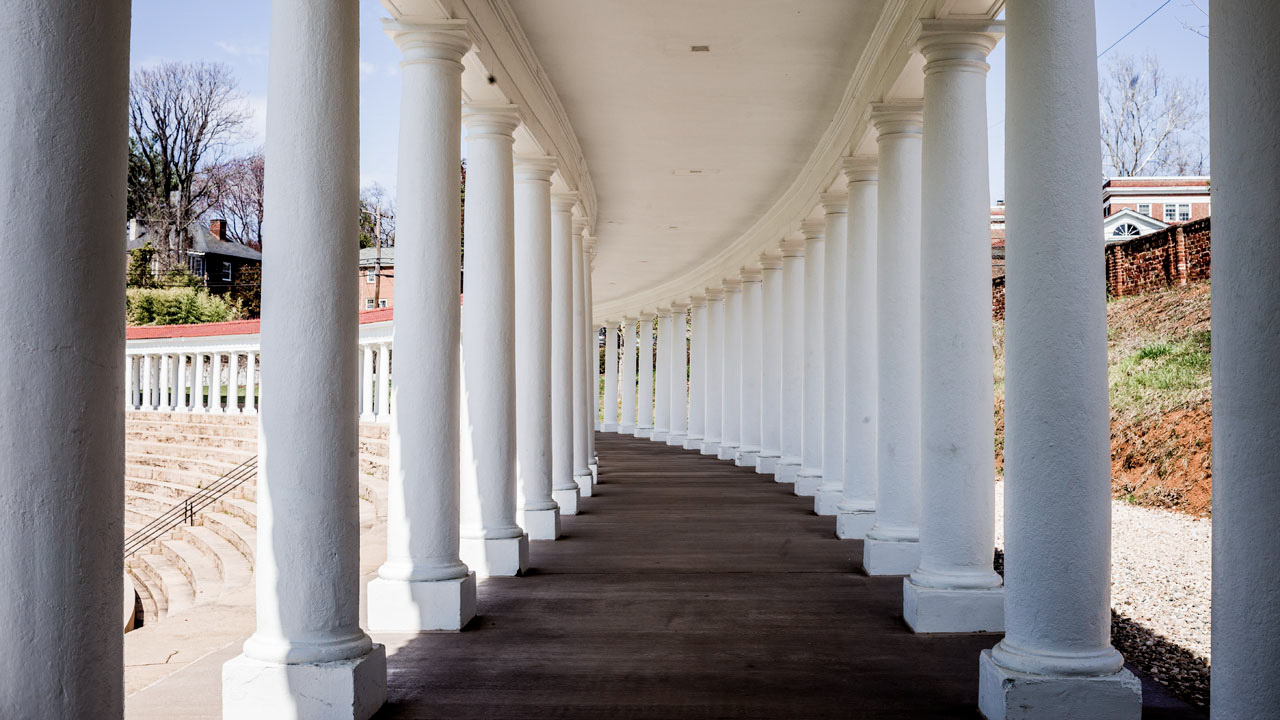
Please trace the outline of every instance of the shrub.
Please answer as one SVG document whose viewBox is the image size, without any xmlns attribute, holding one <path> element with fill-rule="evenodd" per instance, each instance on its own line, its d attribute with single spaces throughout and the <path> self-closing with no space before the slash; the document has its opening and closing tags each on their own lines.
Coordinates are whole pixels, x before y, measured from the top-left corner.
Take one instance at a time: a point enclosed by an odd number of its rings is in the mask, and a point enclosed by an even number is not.
<svg viewBox="0 0 1280 720">
<path fill-rule="evenodd" d="M 240 319 L 245 315 L 238 305 L 218 296 L 211 296 L 206 290 L 191 288 L 154 289 L 130 288 L 126 292 L 126 316 L 128 325 L 172 325 L 217 322 Z"/>
</svg>

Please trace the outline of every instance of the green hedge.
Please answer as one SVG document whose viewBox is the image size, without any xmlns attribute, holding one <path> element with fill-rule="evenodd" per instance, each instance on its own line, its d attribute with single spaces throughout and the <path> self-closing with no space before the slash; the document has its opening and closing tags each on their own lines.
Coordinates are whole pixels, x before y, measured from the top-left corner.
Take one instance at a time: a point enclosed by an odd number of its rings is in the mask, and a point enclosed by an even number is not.
<svg viewBox="0 0 1280 720">
<path fill-rule="evenodd" d="M 126 315 L 128 325 L 172 325 L 214 322 L 242 319 L 244 314 L 240 306 L 219 296 L 211 296 L 206 290 L 191 288 L 157 289 L 132 288 L 126 291 Z"/>
</svg>

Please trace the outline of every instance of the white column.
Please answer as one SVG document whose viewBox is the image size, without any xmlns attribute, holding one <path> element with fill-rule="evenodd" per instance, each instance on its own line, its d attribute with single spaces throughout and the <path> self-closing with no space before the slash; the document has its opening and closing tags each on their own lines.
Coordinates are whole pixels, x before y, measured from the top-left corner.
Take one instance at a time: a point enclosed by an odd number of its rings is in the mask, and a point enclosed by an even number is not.
<svg viewBox="0 0 1280 720">
<path fill-rule="evenodd" d="M 377 347 L 377 365 L 375 399 L 376 398 L 375 419 L 380 422 L 389 422 L 390 418 L 389 408 L 390 376 L 390 365 L 391 343 L 379 343 Z"/>
<path fill-rule="evenodd" d="M 775 474 L 775 481 L 785 483 L 795 483 L 802 465 L 804 349 L 804 311 L 805 245 L 802 239 L 792 236 L 780 242 L 782 257 L 782 313 L 780 333 L 781 357 L 780 381 L 781 385 L 780 411 L 781 419 L 781 453 Z"/>
<path fill-rule="evenodd" d="M 241 410 L 239 403 L 239 394 L 241 386 L 239 380 L 239 362 L 241 353 L 237 352 L 229 353 L 228 411 L 234 413 L 239 414 Z"/>
<path fill-rule="evenodd" d="M 824 369 L 823 346 L 823 292 L 825 245 L 825 221 L 821 219 L 806 219 L 802 224 L 805 247 L 803 290 L 803 321 L 802 420 L 801 424 L 802 438 L 801 466 L 795 478 L 794 493 L 801 496 L 814 496 L 822 480 L 824 402 L 823 391 Z"/>
<path fill-rule="evenodd" d="M 142 410 L 156 410 L 154 382 L 155 378 L 154 365 L 154 354 L 144 354 L 141 359 L 140 382 L 141 388 L 140 397 Z"/>
<path fill-rule="evenodd" d="M 468 146 L 467 209 L 465 215 L 464 297 L 461 313 L 462 400 L 461 411 L 461 560 L 481 577 L 518 575 L 528 568 L 528 537 L 516 521 L 516 398 L 514 357 L 515 295 L 513 133 L 521 121 L 515 106 L 504 104 L 470 103 L 462 111 Z"/>
<path fill-rule="evenodd" d="M 921 254 L 921 375 L 922 379 L 920 564 L 904 582 L 904 619 L 917 632 L 997 632 L 1003 630 L 1003 581 L 993 570 L 994 525 L 993 384 L 990 265 L 990 218 L 987 161 L 986 57 L 999 38 L 1000 23 L 925 20 L 919 46 L 926 59 L 925 78 L 923 160 Z"/>
<path fill-rule="evenodd" d="M 619 425 L 619 434 L 636 435 L 636 367 L 637 363 L 636 342 L 636 322 L 634 318 L 624 317 L 622 321 L 621 330 L 623 341 L 620 387 L 621 401 L 621 419 Z"/>
<path fill-rule="evenodd" d="M 119 718 L 123 716 L 121 596 L 123 523 L 124 415 L 120 407 L 125 354 L 123 263 L 130 14 L 130 1 L 19 0 L 0 3 L 0 191 L 0 249 L 7 260 L 0 270 L 0 294 L 6 311 L 0 321 L 0 455 L 4 456 L 0 476 L 0 609 L 8 619 L 0 631 L 0 715 L 9 718 Z"/>
<path fill-rule="evenodd" d="M 668 445 L 683 447 L 688 437 L 688 363 L 687 316 L 688 304 L 679 302 L 671 304 L 672 314 L 669 325 L 668 338 L 668 384 L 670 395 L 669 405 L 670 419 L 670 431 L 667 442 Z"/>
<path fill-rule="evenodd" d="M 654 387 L 654 315 L 642 312 L 639 316 L 638 325 L 639 342 L 638 375 L 637 425 L 635 437 L 648 438 L 653 434 Z"/>
<path fill-rule="evenodd" d="M 762 302 L 762 272 L 754 268 L 743 269 L 742 278 L 740 333 L 741 337 L 739 422 L 740 432 L 740 447 L 735 456 L 735 464 L 742 467 L 755 467 L 760 450 L 761 432 L 761 338 L 763 309 Z"/>
<path fill-rule="evenodd" d="M 374 345 L 370 343 L 363 343 L 360 347 L 361 351 L 360 362 L 360 398 L 361 402 L 360 421 L 365 422 L 372 422 L 374 418 L 374 392 L 375 372 Z"/>
<path fill-rule="evenodd" d="M 351 240 L 358 231 L 358 4 L 339 0 L 276 0 L 271 7 L 271 55 L 267 83 L 273 110 L 267 116 L 264 235 L 271 237 L 263 252 L 262 321 L 263 384 L 271 394 L 259 424 L 259 474 L 257 491 L 256 628 L 240 655 L 223 665 L 222 710 L 223 718 L 311 717 L 368 718 L 386 698 L 386 653 L 360 627 L 358 486 L 359 462 L 356 347 L 358 327 L 357 246 Z"/>
<path fill-rule="evenodd" d="M 460 453 L 460 352 L 459 265 L 461 58 L 471 44 L 461 21 L 412 26 L 384 20 L 384 28 L 401 51 L 401 96 L 397 183 L 398 206 L 396 262 L 395 347 L 407 360 L 392 377 L 389 437 L 390 462 L 387 505 L 387 559 L 368 586 L 368 617 L 372 629 L 402 632 L 461 629 L 474 616 L 476 578 L 459 557 Z M 269 360 L 264 346 L 263 385 L 270 392 L 265 360 Z"/>
<path fill-rule="evenodd" d="M 602 430 L 608 432 L 617 432 L 619 428 L 618 417 L 618 325 L 616 321 L 608 323 L 605 327 L 605 343 L 603 351 L 604 369 L 604 385 L 602 405 L 603 415 Z"/>
<path fill-rule="evenodd" d="M 585 328 L 587 332 L 584 349 L 586 353 L 587 408 L 588 420 L 586 428 L 588 466 L 591 473 L 592 485 L 596 484 L 598 477 L 598 460 L 595 448 L 595 431 L 599 416 L 599 399 L 600 389 L 599 366 L 600 362 L 598 325 L 594 325 L 592 293 L 592 277 L 595 254 L 595 239 L 584 232 L 583 241 L 584 252 L 583 265 L 583 308 Z"/>
<path fill-rule="evenodd" d="M 125 407 L 126 411 L 131 410 L 135 410 L 139 409 L 138 396 L 139 385 L 138 378 L 137 356 L 133 355 L 126 355 L 125 362 L 125 374 L 126 400 Z"/>
<path fill-rule="evenodd" d="M 1280 5 L 1253 0 L 1232 3 L 1216 3 L 1209 8 L 1213 36 L 1210 44 L 1211 150 L 1214 156 L 1212 270 L 1214 277 L 1212 353 L 1213 393 L 1213 480 L 1212 713 L 1214 718 L 1261 718 L 1274 714 L 1280 705 L 1280 686 L 1274 681 L 1280 665 L 1280 602 L 1280 580 L 1275 561 L 1280 555 L 1280 536 L 1275 529 L 1280 508 L 1280 469 L 1275 456 L 1275 438 L 1280 427 L 1280 392 L 1275 373 L 1280 364 L 1280 278 L 1280 253 L 1271 230 L 1277 223 L 1277 169 L 1280 165 L 1271 118 L 1276 117 L 1280 63 L 1275 36 L 1280 18 Z"/>
<path fill-rule="evenodd" d="M 222 400 L 222 353 L 213 351 L 210 356 L 209 387 L 209 412 L 224 413 L 225 409 Z"/>
<path fill-rule="evenodd" d="M 670 364 L 669 359 L 671 319 L 671 308 L 662 306 L 657 313 L 657 331 L 655 375 L 654 426 L 651 439 L 657 442 L 665 442 L 670 430 Z"/>
<path fill-rule="evenodd" d="M 551 417 L 553 495 L 562 515 L 577 515 L 580 495 L 574 472 L 575 407 L 573 397 L 575 387 L 573 318 L 575 305 L 573 291 L 573 269 L 572 210 L 578 201 L 578 194 L 571 192 L 551 192 L 551 330 L 550 342 L 551 372 Z"/>
<path fill-rule="evenodd" d="M 193 380 L 192 385 L 193 397 L 192 401 L 194 410 L 201 413 L 207 413 L 209 409 L 209 404 L 206 399 L 206 369 L 204 353 L 196 353 L 193 360 Z"/>
<path fill-rule="evenodd" d="M 847 179 L 849 206 L 846 244 L 845 309 L 846 329 L 844 367 L 845 397 L 843 496 L 837 508 L 837 538 L 862 540 L 874 524 L 877 487 L 878 385 L 877 331 L 877 162 L 874 156 L 845 158 L 843 169 Z"/>
<path fill-rule="evenodd" d="M 876 521 L 863 543 L 863 566 L 870 575 L 904 575 L 911 572 L 919 563 L 920 409 L 920 245 L 922 112 L 920 102 L 882 103 L 873 107 L 872 120 L 877 131 L 879 179 L 877 202 L 878 280 L 877 284 L 879 381 L 877 470 L 878 482 Z"/>
<path fill-rule="evenodd" d="M 700 450 L 705 439 L 705 423 L 706 349 L 705 345 L 707 316 L 706 296 L 696 295 L 691 298 L 689 325 L 689 343 L 688 432 L 683 447 L 689 450 Z"/>
<path fill-rule="evenodd" d="M 159 356 L 158 375 L 158 384 L 159 388 L 158 399 L 159 409 L 166 412 L 171 412 L 174 398 L 173 389 L 173 372 L 172 356 L 166 353 Z"/>
<path fill-rule="evenodd" d="M 723 302 L 724 314 L 722 348 L 721 439 L 717 458 L 724 460 L 734 460 L 741 445 L 742 302 L 742 281 L 736 277 L 723 281 L 724 297 Z"/>
<path fill-rule="evenodd" d="M 705 379 L 704 396 L 705 417 L 704 424 L 704 441 L 701 447 L 701 455 L 718 455 L 723 432 L 724 346 L 724 291 L 720 288 L 706 288 L 705 294 L 707 299 L 707 329 L 703 344 L 705 349 L 705 367 L 703 375 Z"/>
<path fill-rule="evenodd" d="M 763 253 L 760 258 L 762 268 L 760 333 L 761 337 L 761 403 L 760 414 L 761 450 L 755 467 L 759 474 L 776 474 L 781 455 L 781 377 L 782 351 L 781 337 L 782 315 L 782 258 L 774 251 Z"/>
<path fill-rule="evenodd" d="M 1008 58 L 1006 119 L 1009 250 L 1006 294 L 1005 593 L 1006 635 L 1001 642 L 981 655 L 979 708 L 988 718 L 1083 717 L 1117 720 L 1141 717 L 1141 687 L 1110 643 L 1110 431 L 1104 267 L 1093 244 L 1076 242 L 1079 237 L 1098 237 L 1100 216 L 1077 210 L 1096 206 L 1101 163 L 1098 152 L 1098 84 L 1093 1 L 1087 0 L 1016 0 L 1007 4 Z"/>
<path fill-rule="evenodd" d="M 593 385 L 592 402 L 592 416 L 594 420 L 594 430 L 598 432 L 603 431 L 604 418 L 601 409 L 601 397 L 604 393 L 604 375 L 603 371 L 604 357 L 604 351 L 602 335 L 607 337 L 607 326 L 592 323 L 591 328 L 591 338 L 595 341 L 590 343 L 591 356 L 594 361 L 591 365 Z M 588 304 L 588 312 L 590 312 L 590 304 Z"/>
<path fill-rule="evenodd" d="M 843 498 L 844 434 L 844 417 L 846 406 L 844 383 L 845 366 L 844 359 L 846 330 L 844 313 L 845 295 L 845 271 L 848 217 L 848 198 L 846 193 L 823 193 L 820 198 L 824 210 L 825 234 L 823 257 L 824 276 L 823 283 L 823 460 L 822 479 L 815 493 L 814 510 L 817 515 L 834 516 L 838 514 L 837 506 Z"/>
<path fill-rule="evenodd" d="M 258 360 L 258 352 L 250 350 L 246 355 L 246 378 L 245 385 L 246 397 L 244 411 L 246 414 L 257 415 L 258 407 L 257 395 L 259 384 L 257 376 Z"/>
<path fill-rule="evenodd" d="M 551 281 L 551 178 L 557 166 L 555 158 L 547 157 L 518 157 L 514 163 L 515 275 L 515 318 L 514 337 L 516 396 L 516 459 L 517 495 L 521 500 L 518 519 L 531 540 L 555 540 L 560 534 L 560 509 L 553 498 L 552 428 L 547 419 L 552 416 L 551 383 L 552 298 Z"/>
<path fill-rule="evenodd" d="M 586 218 L 574 217 L 571 237 L 572 249 L 573 343 L 573 421 L 574 427 L 573 466 L 574 477 L 582 497 L 590 497 L 592 493 L 592 476 L 590 451 L 588 438 L 592 431 L 593 421 L 590 415 L 587 321 L 585 303 L 585 288 L 586 258 L 583 246 L 583 233 L 586 228 Z"/>
</svg>

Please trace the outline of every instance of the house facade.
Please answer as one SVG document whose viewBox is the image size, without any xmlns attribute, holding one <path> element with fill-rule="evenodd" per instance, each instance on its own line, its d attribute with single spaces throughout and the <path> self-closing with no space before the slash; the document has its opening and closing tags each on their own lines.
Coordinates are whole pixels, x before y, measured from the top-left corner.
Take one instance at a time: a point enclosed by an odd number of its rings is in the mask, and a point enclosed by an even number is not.
<svg viewBox="0 0 1280 720">
<path fill-rule="evenodd" d="M 359 272 L 359 282 L 360 310 L 371 310 L 393 306 L 395 277 L 395 247 L 384 247 L 380 248 L 364 248 L 360 249 Z"/>
<path fill-rule="evenodd" d="M 187 231 L 192 244 L 186 252 L 187 269 L 194 275 L 202 280 L 204 286 L 214 293 L 226 293 L 233 289 L 240 270 L 244 265 L 261 266 L 262 252 L 252 246 L 226 240 L 226 221 L 215 218 L 206 225 L 201 219 L 188 226 Z M 169 244 L 169 239 L 159 237 L 159 232 L 149 228 L 136 219 L 131 219 L 128 224 L 128 238 L 126 249 L 130 251 L 144 247 L 149 243 L 154 248 L 159 249 Z M 156 278 L 161 274 L 158 258 L 153 261 L 152 274 Z"/>
</svg>

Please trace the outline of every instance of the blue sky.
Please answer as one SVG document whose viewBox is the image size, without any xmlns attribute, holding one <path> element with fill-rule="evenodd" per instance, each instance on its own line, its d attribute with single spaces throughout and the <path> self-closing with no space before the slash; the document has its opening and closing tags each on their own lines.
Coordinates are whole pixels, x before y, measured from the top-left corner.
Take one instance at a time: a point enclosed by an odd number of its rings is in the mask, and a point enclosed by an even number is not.
<svg viewBox="0 0 1280 720">
<path fill-rule="evenodd" d="M 265 0 L 222 0 L 216 4 L 165 0 L 133 0 L 132 63 L 134 67 L 170 60 L 206 60 L 226 63 L 234 70 L 253 116 L 241 146 L 245 152 L 262 144 L 265 121 L 270 4 Z M 377 0 L 360 0 L 361 84 L 360 112 L 361 134 L 361 185 L 377 182 L 394 189 L 399 106 L 398 51 L 382 31 L 380 20 L 386 13 Z M 1208 87 L 1208 41 L 1183 27 L 1179 20 L 1198 25 L 1204 23 L 1202 14 L 1187 0 L 1174 0 L 1099 61 L 1104 63 L 1113 54 L 1156 55 L 1168 75 L 1197 79 Z M 992 52 L 988 92 L 988 112 L 992 199 L 1003 199 L 1004 44 Z M 1097 39 L 1099 51 L 1112 44 L 1165 1 L 1161 0 L 1097 0 Z"/>
</svg>

